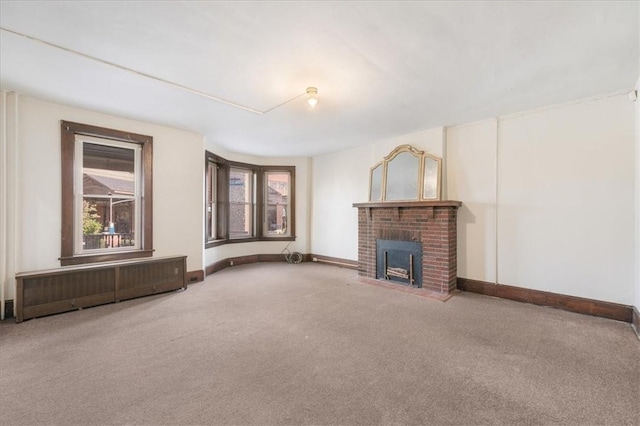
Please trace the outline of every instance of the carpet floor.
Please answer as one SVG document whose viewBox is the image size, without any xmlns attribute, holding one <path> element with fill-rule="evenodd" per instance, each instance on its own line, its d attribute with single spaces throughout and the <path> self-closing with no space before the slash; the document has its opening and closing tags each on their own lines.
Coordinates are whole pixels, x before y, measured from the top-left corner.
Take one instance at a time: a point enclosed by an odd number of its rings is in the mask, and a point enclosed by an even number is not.
<svg viewBox="0 0 640 426">
<path fill-rule="evenodd" d="M 162 425 L 379 425 L 448 425 L 505 424 L 640 425 L 640 343 L 630 324 L 463 292 L 444 302 L 361 282 L 352 270 L 317 264 L 261 263 L 228 268 L 180 291 L 16 323 L 9 321 L 0 322 L 0 425 Z"/>
</svg>

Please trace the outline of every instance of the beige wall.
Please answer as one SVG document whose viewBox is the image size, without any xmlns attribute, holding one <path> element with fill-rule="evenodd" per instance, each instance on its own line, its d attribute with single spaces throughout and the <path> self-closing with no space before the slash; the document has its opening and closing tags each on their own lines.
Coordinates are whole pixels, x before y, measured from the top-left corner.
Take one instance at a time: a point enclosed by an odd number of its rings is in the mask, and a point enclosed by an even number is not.
<svg viewBox="0 0 640 426">
<path fill-rule="evenodd" d="M 636 264 L 635 287 L 635 300 L 634 305 L 640 313 L 640 100 L 635 100 L 635 114 L 636 128 L 635 132 L 636 148 L 636 184 L 635 188 L 636 206 L 636 248 L 635 252 Z M 640 93 L 640 77 L 635 85 L 636 93 Z M 640 333 L 640 329 L 636 331 Z"/>
<path fill-rule="evenodd" d="M 496 282 L 496 194 L 497 138 L 497 120 L 492 119 L 480 122 L 446 129 L 448 193 L 449 199 L 464 201 L 458 212 L 458 276 L 489 282 Z"/>
<path fill-rule="evenodd" d="M 523 287 L 632 305 L 635 262 L 634 219 L 635 200 L 634 107 L 625 94 L 501 119 L 499 123 L 498 144 L 498 282 Z"/>
</svg>

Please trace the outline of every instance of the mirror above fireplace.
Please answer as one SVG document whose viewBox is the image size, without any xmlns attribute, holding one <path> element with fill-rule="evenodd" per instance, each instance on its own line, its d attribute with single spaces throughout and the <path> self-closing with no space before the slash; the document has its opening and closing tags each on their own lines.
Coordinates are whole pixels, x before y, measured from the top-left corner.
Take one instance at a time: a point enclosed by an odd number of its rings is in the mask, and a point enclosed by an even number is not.
<svg viewBox="0 0 640 426">
<path fill-rule="evenodd" d="M 441 171 L 442 159 L 415 148 L 410 145 L 402 145 L 397 147 L 370 169 L 369 202 L 424 201 L 436 201 L 441 199 Z"/>
</svg>

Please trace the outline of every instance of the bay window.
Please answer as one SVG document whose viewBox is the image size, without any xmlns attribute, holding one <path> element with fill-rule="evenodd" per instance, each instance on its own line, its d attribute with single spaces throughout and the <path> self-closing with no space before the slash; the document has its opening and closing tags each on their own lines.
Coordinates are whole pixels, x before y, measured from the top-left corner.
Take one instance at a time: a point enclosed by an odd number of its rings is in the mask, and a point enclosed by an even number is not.
<svg viewBox="0 0 640 426">
<path fill-rule="evenodd" d="M 252 241 L 277 240 L 291 241 L 295 239 L 295 203 L 294 194 L 295 166 L 261 166 L 229 161 L 207 151 L 205 157 L 205 244 L 207 248 L 223 244 Z"/>
</svg>

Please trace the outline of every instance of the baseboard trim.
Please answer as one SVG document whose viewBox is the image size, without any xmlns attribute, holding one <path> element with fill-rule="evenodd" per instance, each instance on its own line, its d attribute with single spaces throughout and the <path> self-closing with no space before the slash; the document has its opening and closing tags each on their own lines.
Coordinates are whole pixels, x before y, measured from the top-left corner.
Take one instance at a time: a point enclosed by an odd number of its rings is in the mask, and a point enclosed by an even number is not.
<svg viewBox="0 0 640 426">
<path fill-rule="evenodd" d="M 10 299 L 9 300 L 5 300 L 5 319 L 13 318 L 15 317 L 14 310 L 14 300 Z"/>
<path fill-rule="evenodd" d="M 207 266 L 205 270 L 206 275 L 210 275 L 226 268 L 246 264 L 261 262 L 287 262 L 283 254 L 255 254 L 257 255 L 237 256 L 239 257 L 226 258 L 215 262 Z"/>
<path fill-rule="evenodd" d="M 357 270 L 358 268 L 358 262 L 352 260 L 332 257 L 326 256 L 321 255 L 311 254 L 309 260 L 314 262 L 331 264 L 342 267 Z"/>
<path fill-rule="evenodd" d="M 287 262 L 283 254 L 256 254 L 222 259 L 211 264 L 206 267 L 205 272 L 207 276 L 226 268 L 244 264 L 247 264 L 261 262 Z M 357 270 L 357 261 L 313 254 L 303 254 L 303 262 L 312 262 L 324 263 L 351 269 Z"/>
<path fill-rule="evenodd" d="M 639 338 L 640 338 L 640 312 L 637 307 L 634 306 L 632 310 L 632 327 L 636 333 Z"/>
<path fill-rule="evenodd" d="M 189 284 L 203 281 L 204 279 L 204 270 L 197 270 L 193 271 L 188 271 L 187 274 L 187 284 Z"/>
<path fill-rule="evenodd" d="M 633 320 L 634 310 L 632 306 L 571 296 L 536 290 L 463 278 L 457 277 L 457 284 L 458 289 L 465 291 L 538 305 L 552 307 L 568 311 L 595 316 L 631 323 Z"/>
</svg>

